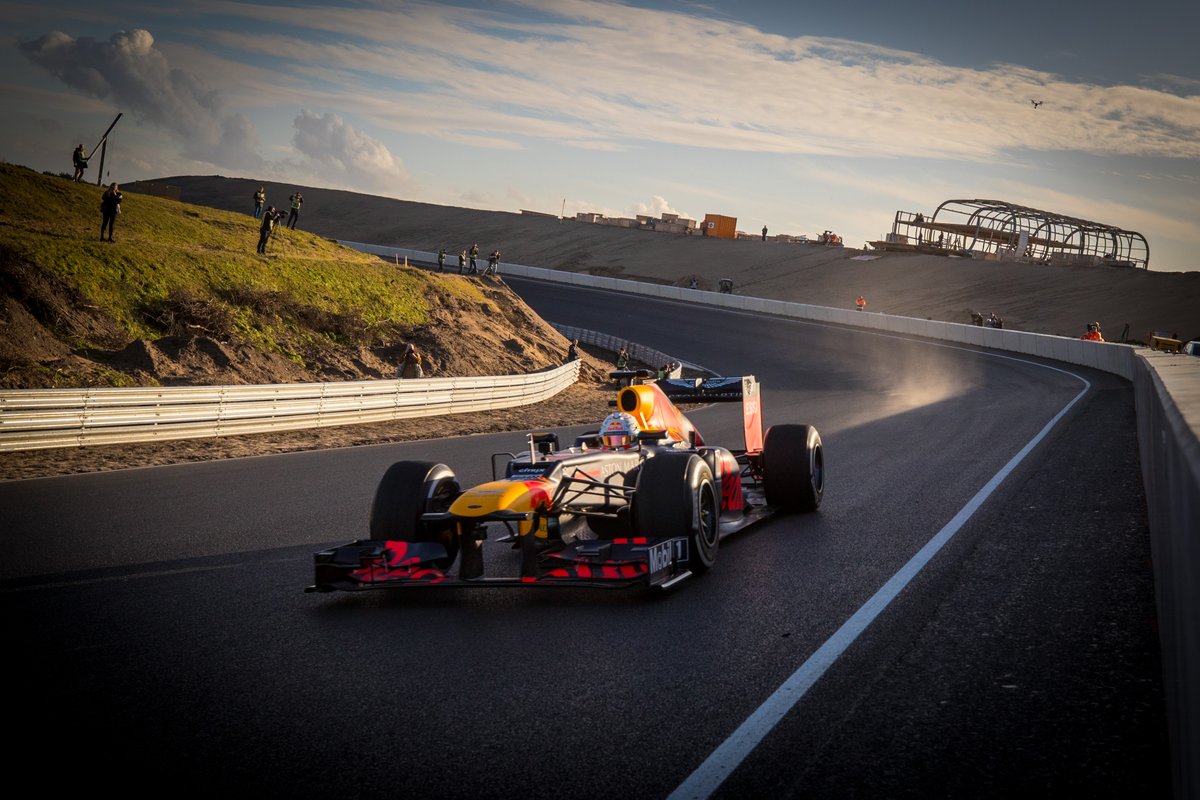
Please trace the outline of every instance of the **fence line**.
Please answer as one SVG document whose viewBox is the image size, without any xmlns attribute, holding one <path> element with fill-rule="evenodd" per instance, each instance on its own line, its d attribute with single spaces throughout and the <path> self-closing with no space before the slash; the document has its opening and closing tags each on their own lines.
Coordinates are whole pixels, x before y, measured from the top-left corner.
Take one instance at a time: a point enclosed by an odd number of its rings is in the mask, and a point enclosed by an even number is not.
<svg viewBox="0 0 1200 800">
<path fill-rule="evenodd" d="M 565 337 L 572 340 L 577 339 L 582 342 L 615 353 L 624 349 L 631 360 L 657 368 L 663 365 L 676 365 L 669 372 L 670 377 L 679 377 L 681 372 L 680 360 L 658 350 L 609 334 L 553 322 L 548 323 Z"/>
<path fill-rule="evenodd" d="M 169 440 L 295 430 L 507 408 L 531 404 L 553 396 L 578 381 L 580 362 L 573 362 L 545 371 L 521 375 L 270 385 L 0 391 L 0 451 Z"/>
</svg>

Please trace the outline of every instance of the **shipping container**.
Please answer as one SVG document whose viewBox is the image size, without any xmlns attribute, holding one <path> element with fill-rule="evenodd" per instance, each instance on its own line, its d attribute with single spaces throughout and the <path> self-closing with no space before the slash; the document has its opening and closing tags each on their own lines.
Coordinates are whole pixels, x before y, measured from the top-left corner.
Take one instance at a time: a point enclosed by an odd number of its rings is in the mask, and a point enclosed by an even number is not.
<svg viewBox="0 0 1200 800">
<path fill-rule="evenodd" d="M 736 237 L 737 218 L 713 214 L 706 214 L 702 226 L 702 233 L 707 236 L 711 237 L 732 239 Z"/>
</svg>

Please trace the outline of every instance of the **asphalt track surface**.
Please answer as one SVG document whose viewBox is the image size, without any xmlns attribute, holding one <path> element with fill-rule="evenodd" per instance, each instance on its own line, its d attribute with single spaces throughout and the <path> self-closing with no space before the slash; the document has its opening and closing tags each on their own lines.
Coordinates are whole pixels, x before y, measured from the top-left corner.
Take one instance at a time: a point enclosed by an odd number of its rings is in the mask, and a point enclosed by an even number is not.
<svg viewBox="0 0 1200 800">
<path fill-rule="evenodd" d="M 509 434 L 281 455 L 0 484 L 0 584 L 9 649 L 10 766 L 62 791 L 118 789 L 128 796 L 327 797 L 959 797 L 1171 795 L 1149 547 L 1129 384 L 1100 372 L 924 341 L 513 280 L 514 286 L 547 318 L 629 337 L 727 375 L 753 373 L 763 382 L 766 423 L 814 423 L 824 436 L 828 488 L 819 513 L 773 519 L 723 542 L 716 569 L 667 593 L 489 589 L 332 595 L 307 595 L 313 550 L 364 535 L 373 485 L 393 460 L 443 460 L 468 484 L 490 477 L 489 454 L 521 447 L 522 436 Z M 842 637 L 841 650 L 806 692 L 794 694 L 736 762 L 712 767 L 711 756 L 829 641 Z M 857 636 L 837 632 L 1006 467 L 1004 479 Z M 737 444 L 738 409 L 723 405 L 692 415 L 710 442 Z M 486 553 L 488 574 L 516 571 L 516 554 L 494 542 Z M 1070 406 L 1018 464 L 1012 460 Z"/>
</svg>

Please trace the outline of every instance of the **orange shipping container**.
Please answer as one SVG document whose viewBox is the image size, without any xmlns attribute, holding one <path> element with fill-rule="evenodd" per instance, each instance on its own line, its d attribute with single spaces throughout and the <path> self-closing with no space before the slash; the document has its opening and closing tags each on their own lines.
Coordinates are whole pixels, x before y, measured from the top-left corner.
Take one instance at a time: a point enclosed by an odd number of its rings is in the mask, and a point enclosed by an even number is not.
<svg viewBox="0 0 1200 800">
<path fill-rule="evenodd" d="M 702 233 L 707 236 L 711 237 L 732 239 L 736 237 L 737 218 L 713 214 L 706 214 L 702 226 Z"/>
</svg>

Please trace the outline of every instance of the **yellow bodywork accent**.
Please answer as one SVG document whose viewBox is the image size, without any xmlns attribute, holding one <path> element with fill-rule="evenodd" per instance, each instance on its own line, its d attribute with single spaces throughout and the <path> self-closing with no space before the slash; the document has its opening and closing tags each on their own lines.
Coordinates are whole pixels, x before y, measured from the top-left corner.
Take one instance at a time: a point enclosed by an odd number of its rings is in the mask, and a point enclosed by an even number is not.
<svg viewBox="0 0 1200 800">
<path fill-rule="evenodd" d="M 501 511 L 509 511 L 522 513 L 548 509 L 551 500 L 548 483 L 542 480 L 520 481 L 505 481 L 487 482 L 467 491 L 454 501 L 449 510 L 456 516 L 465 518 L 482 517 Z M 547 524 L 544 518 L 539 520 L 535 534 L 541 538 L 547 538 Z M 532 521 L 520 521 L 518 525 L 518 532 L 523 535 L 529 533 L 533 527 Z"/>
</svg>

